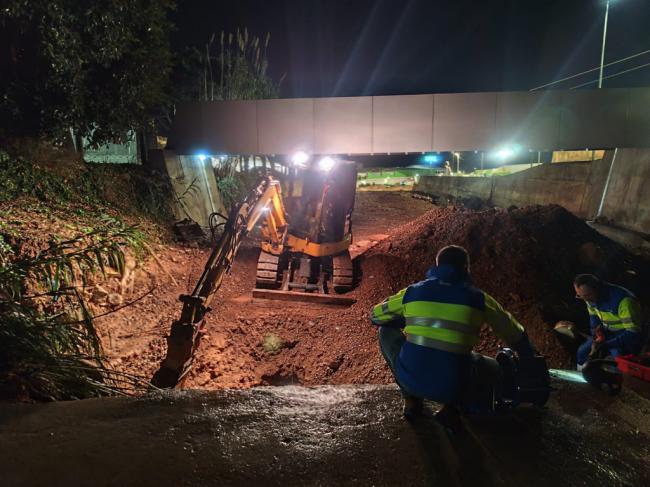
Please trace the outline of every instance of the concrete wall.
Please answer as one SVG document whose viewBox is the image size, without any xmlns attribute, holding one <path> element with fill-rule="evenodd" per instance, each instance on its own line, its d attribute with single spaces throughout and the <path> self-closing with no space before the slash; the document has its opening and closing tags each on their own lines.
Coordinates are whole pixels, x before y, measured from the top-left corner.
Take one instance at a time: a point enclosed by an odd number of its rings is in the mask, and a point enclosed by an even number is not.
<svg viewBox="0 0 650 487">
<path fill-rule="evenodd" d="M 621 226 L 644 233 L 650 234 L 650 151 L 639 149 L 627 149 L 618 151 L 612 170 L 612 174 L 605 198 L 602 215 Z"/>
<path fill-rule="evenodd" d="M 581 218 L 592 219 L 597 216 L 609 171 L 612 166 L 612 173 L 605 197 L 601 216 L 624 228 L 650 235 L 650 150 L 638 149 L 619 149 L 614 159 L 614 151 L 608 151 L 603 159 L 599 161 L 541 165 L 512 175 L 487 178 L 431 176 L 421 176 L 413 190 L 439 196 L 450 195 L 454 197 L 478 197 L 501 207 L 541 204 L 559 204 Z"/>
<path fill-rule="evenodd" d="M 167 172 L 170 177 L 176 195 L 181 199 L 182 204 L 176 201 L 176 218 L 183 219 L 189 217 L 203 227 L 209 227 L 209 215 L 213 212 L 227 213 L 218 191 L 214 172 L 208 160 L 201 161 L 196 157 L 177 156 L 173 151 L 164 151 L 164 160 Z M 193 184 L 195 189 L 188 191 L 188 187 Z"/>
</svg>

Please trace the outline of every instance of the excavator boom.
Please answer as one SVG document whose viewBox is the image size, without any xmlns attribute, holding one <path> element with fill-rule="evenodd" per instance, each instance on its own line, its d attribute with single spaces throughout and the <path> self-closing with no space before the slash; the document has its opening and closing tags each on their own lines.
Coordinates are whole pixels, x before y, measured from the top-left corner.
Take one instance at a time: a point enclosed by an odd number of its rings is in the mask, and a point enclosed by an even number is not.
<svg viewBox="0 0 650 487">
<path fill-rule="evenodd" d="M 173 387 L 180 383 L 191 367 L 194 355 L 201 338 L 205 315 L 210 309 L 210 304 L 216 292 L 220 288 L 224 275 L 229 272 L 238 249 L 245 235 L 250 232 L 261 218 L 265 218 L 265 224 L 262 229 L 264 235 L 270 246 L 280 253 L 286 236 L 287 222 L 283 206 L 279 181 L 270 176 L 262 178 L 241 204 L 232 209 L 221 236 L 214 247 L 201 276 L 192 293 L 188 295 L 181 295 L 180 300 L 183 304 L 180 319 L 172 323 L 170 334 L 167 338 L 167 354 L 151 381 L 154 386 L 164 388 Z"/>
</svg>

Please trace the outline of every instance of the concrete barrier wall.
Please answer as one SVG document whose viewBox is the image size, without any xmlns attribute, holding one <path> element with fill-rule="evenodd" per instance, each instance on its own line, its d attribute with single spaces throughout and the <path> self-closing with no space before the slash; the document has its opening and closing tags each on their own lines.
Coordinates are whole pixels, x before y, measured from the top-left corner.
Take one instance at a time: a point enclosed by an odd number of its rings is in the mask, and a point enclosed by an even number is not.
<svg viewBox="0 0 650 487">
<path fill-rule="evenodd" d="M 602 215 L 619 225 L 643 233 L 650 234 L 650 151 L 638 149 L 625 149 L 618 151 L 612 170 L 612 175 L 607 190 L 604 202 Z"/>
<path fill-rule="evenodd" d="M 597 216 L 610 168 L 612 173 L 605 197 L 601 216 L 624 228 L 650 235 L 650 151 L 642 149 L 619 149 L 613 161 L 613 151 L 608 151 L 603 160 L 547 165 L 542 165 L 508 176 L 483 178 L 475 177 L 421 176 L 413 190 L 437 196 L 449 195 L 456 198 L 478 197 L 497 206 L 506 207 L 513 205 L 522 206 L 536 204 L 559 204 L 581 218 L 592 219 Z"/>
<path fill-rule="evenodd" d="M 217 187 L 216 180 L 213 170 L 208 160 L 202 161 L 195 157 L 178 156 L 173 151 L 164 151 L 163 154 L 165 167 L 172 183 L 173 188 L 177 196 L 175 203 L 175 216 L 179 219 L 191 218 L 203 227 L 209 227 L 209 215 L 214 212 L 219 212 L 227 215 L 227 210 L 224 205 Z M 192 184 L 194 189 L 187 190 Z"/>
</svg>

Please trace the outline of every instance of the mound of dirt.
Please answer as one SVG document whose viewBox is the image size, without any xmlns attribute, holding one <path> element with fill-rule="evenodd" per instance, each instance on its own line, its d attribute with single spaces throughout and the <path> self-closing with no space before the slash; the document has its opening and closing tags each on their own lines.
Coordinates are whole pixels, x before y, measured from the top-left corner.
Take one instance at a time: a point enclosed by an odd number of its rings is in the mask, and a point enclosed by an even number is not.
<svg viewBox="0 0 650 487">
<path fill-rule="evenodd" d="M 296 345 L 273 360 L 265 377 L 287 376 L 298 377 L 304 383 L 349 383 L 390 381 L 390 377 L 377 348 L 376 330 L 368 321 L 368 312 L 372 306 L 402 288 L 423 278 L 425 272 L 434 262 L 437 251 L 447 244 L 463 245 L 470 254 L 472 275 L 475 285 L 492 295 L 524 325 L 536 347 L 548 358 L 549 365 L 555 367 L 570 367 L 575 351 L 563 348 L 552 331 L 553 324 L 563 318 L 587 325 L 584 304 L 575 299 L 571 282 L 577 273 L 590 272 L 628 287 L 646 297 L 650 291 L 641 287 L 649 274 L 643 264 L 617 244 L 604 237 L 560 206 L 538 206 L 512 210 L 494 209 L 481 211 L 453 208 L 435 208 L 413 221 L 393 231 L 392 235 L 361 256 L 362 281 L 353 294 L 358 302 L 348 309 L 323 315 L 311 324 L 319 331 L 318 341 L 298 339 Z M 493 355 L 500 343 L 487 328 L 482 331 L 477 351 Z"/>
</svg>

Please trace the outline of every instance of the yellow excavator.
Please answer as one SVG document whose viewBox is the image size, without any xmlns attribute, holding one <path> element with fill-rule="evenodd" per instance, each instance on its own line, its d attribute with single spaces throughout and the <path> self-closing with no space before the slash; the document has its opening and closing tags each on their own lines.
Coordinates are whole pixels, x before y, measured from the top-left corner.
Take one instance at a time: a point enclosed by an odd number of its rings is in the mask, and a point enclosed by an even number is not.
<svg viewBox="0 0 650 487">
<path fill-rule="evenodd" d="M 198 282 L 191 294 L 179 296 L 183 304 L 179 320 L 173 322 L 167 341 L 167 354 L 151 380 L 155 387 L 168 388 L 179 385 L 189 371 L 202 334 L 204 320 L 216 291 L 220 288 L 224 275 L 229 272 L 242 240 L 260 221 L 263 240 L 257 265 L 255 297 L 262 298 L 316 301 L 331 304 L 350 304 L 354 301 L 347 297 L 336 295 L 351 290 L 355 284 L 356 278 L 349 251 L 352 240 L 352 216 L 356 186 L 356 166 L 354 162 L 334 159 L 326 156 L 315 163 L 292 168 L 286 181 L 284 194 L 279 180 L 270 175 L 262 177 L 242 202 L 232 208 Z"/>
</svg>

